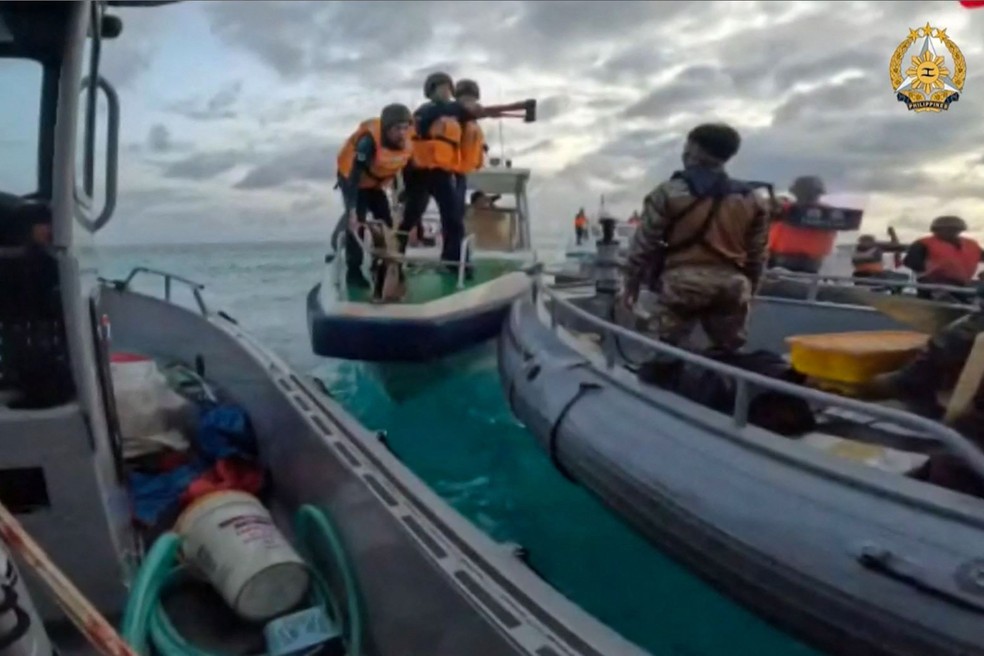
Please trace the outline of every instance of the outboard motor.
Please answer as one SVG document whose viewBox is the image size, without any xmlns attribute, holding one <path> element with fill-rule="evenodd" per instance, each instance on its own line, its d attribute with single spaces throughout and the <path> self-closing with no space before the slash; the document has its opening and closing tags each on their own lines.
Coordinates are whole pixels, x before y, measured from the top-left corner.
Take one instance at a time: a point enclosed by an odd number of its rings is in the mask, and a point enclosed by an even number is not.
<svg viewBox="0 0 984 656">
<path fill-rule="evenodd" d="M 53 656 L 57 654 L 53 647 L 12 558 L 0 542 L 0 656 Z"/>
<path fill-rule="evenodd" d="M 595 267 L 595 287 L 598 294 L 614 295 L 618 292 L 619 284 L 618 272 L 619 264 L 618 257 L 619 243 L 614 237 L 617 219 L 610 217 L 603 217 L 599 219 L 602 230 L 602 238 L 596 242 L 597 252 Z"/>
</svg>

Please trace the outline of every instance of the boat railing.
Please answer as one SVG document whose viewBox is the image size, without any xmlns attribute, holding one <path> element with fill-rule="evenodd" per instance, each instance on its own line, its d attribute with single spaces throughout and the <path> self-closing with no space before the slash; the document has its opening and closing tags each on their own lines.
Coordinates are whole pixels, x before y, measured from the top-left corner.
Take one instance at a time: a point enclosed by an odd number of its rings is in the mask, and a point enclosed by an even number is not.
<svg viewBox="0 0 984 656">
<path fill-rule="evenodd" d="M 457 288 L 462 290 L 465 286 L 465 280 L 468 260 L 474 239 L 474 235 L 469 234 L 461 242 L 459 254 L 458 267 L 458 273 Z"/>
<path fill-rule="evenodd" d="M 734 427 L 743 428 L 748 424 L 748 414 L 753 392 L 762 389 L 795 396 L 811 403 L 844 409 L 899 426 L 934 438 L 949 451 L 963 459 L 979 476 L 984 477 L 984 453 L 974 443 L 957 432 L 935 421 L 907 412 L 836 395 L 787 382 L 728 365 L 693 352 L 669 345 L 627 328 L 612 323 L 596 316 L 562 297 L 539 276 L 534 285 L 535 292 L 549 299 L 550 329 L 556 331 L 559 325 L 558 313 L 560 309 L 597 328 L 601 334 L 606 369 L 610 371 L 616 367 L 618 353 L 621 348 L 616 341 L 622 340 L 731 378 L 735 381 L 736 397 L 731 419 Z"/>
<path fill-rule="evenodd" d="M 808 284 L 807 299 L 811 301 L 817 300 L 817 295 L 821 287 L 828 286 L 849 286 L 889 288 L 895 290 L 909 290 L 946 293 L 962 295 L 966 295 L 974 292 L 973 288 L 949 285 L 921 283 L 915 282 L 909 279 L 897 279 L 872 277 L 868 278 L 859 278 L 848 276 L 803 273 L 788 271 L 777 271 L 773 269 L 766 272 L 766 278 L 773 280 L 789 280 Z"/>
<path fill-rule="evenodd" d="M 100 282 L 107 284 L 120 291 L 129 291 L 133 280 L 139 275 L 146 274 L 162 277 L 164 282 L 164 300 L 172 304 L 172 282 L 178 282 L 190 288 L 195 301 L 202 316 L 209 316 L 210 312 L 204 300 L 202 293 L 205 287 L 204 285 L 179 275 L 147 267 L 140 266 L 132 269 L 126 278 L 122 280 L 107 280 L 100 277 Z"/>
</svg>

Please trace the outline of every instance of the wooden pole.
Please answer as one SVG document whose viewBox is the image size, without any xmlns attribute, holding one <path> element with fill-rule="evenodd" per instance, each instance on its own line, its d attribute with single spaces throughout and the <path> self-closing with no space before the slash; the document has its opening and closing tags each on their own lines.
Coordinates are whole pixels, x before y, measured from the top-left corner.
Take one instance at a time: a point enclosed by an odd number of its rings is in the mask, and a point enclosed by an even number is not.
<svg viewBox="0 0 984 656">
<path fill-rule="evenodd" d="M 68 617 L 98 651 L 105 656 L 139 656 L 132 648 L 126 644 L 111 624 L 98 612 L 50 559 L 41 547 L 31 537 L 8 509 L 0 502 L 0 536 L 11 550 L 19 555 L 34 571 L 49 590 Z"/>
</svg>

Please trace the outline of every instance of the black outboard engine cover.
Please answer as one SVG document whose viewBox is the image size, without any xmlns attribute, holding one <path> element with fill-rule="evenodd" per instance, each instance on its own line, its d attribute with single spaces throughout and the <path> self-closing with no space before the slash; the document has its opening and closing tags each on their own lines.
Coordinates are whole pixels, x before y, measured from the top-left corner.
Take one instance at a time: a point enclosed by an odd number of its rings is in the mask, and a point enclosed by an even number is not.
<svg viewBox="0 0 984 656">
<path fill-rule="evenodd" d="M 618 269 L 619 265 L 618 258 L 619 242 L 614 237 L 617 220 L 611 217 L 603 217 L 599 219 L 602 229 L 602 238 L 596 242 L 597 254 L 595 266 L 595 281 L 596 291 L 600 294 L 609 294 L 613 295 L 617 293 L 619 284 L 618 277 Z"/>
</svg>

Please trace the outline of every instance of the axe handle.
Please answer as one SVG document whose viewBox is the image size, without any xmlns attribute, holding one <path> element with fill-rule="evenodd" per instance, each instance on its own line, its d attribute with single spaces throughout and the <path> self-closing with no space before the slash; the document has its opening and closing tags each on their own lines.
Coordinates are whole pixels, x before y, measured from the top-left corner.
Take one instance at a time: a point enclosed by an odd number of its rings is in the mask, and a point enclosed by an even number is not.
<svg viewBox="0 0 984 656">
<path fill-rule="evenodd" d="M 900 243 L 896 232 L 893 226 L 888 226 L 887 231 L 888 235 L 890 239 L 890 243 L 894 244 L 898 244 Z M 895 268 L 900 268 L 902 264 L 902 255 L 897 252 L 893 254 L 893 259 Z"/>
<path fill-rule="evenodd" d="M 98 652 L 107 656 L 137 656 L 136 651 L 126 644 L 114 628 L 84 596 L 54 563 L 40 546 L 26 531 L 10 511 L 0 502 L 0 536 L 5 544 L 29 565 L 68 617 Z"/>
</svg>

